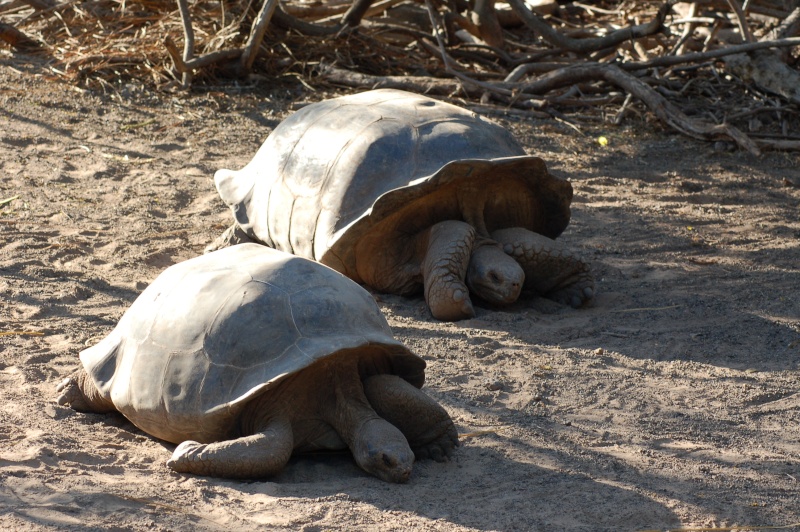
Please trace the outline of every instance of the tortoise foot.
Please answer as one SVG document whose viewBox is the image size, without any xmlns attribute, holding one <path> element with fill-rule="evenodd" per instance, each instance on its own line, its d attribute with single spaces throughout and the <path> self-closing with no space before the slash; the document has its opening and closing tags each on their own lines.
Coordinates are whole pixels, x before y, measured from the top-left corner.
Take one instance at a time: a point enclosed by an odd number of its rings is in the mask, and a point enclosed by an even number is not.
<svg viewBox="0 0 800 532">
<path fill-rule="evenodd" d="M 516 227 L 499 230 L 492 233 L 493 238 L 502 244 L 506 253 L 518 261 L 525 273 L 525 288 L 554 301 L 577 308 L 583 306 L 594 298 L 595 292 L 594 280 L 586 263 L 569 250 L 561 243 L 523 228 Z"/>
<path fill-rule="evenodd" d="M 593 278 L 587 273 L 586 274 L 565 288 L 558 289 L 545 295 L 545 297 L 562 304 L 568 305 L 574 308 L 579 308 L 589 303 L 593 300 L 595 295 L 594 282 Z"/>
<path fill-rule="evenodd" d="M 451 418 L 441 405 L 413 385 L 394 375 L 375 375 L 364 380 L 364 391 L 370 403 L 378 414 L 400 430 L 406 438 L 416 459 L 430 458 L 439 462 L 447 461 L 459 444 L 457 430 Z"/>
<path fill-rule="evenodd" d="M 454 425 L 450 422 L 445 426 L 441 427 L 441 435 L 423 445 L 412 447 L 416 460 L 431 459 L 438 462 L 443 462 L 448 461 L 453 454 L 455 450 L 459 445 L 458 435 Z"/>
<path fill-rule="evenodd" d="M 207 446 L 195 441 L 187 440 L 178 445 L 173 453 L 172 457 L 167 462 L 167 466 L 174 471 L 181 473 L 194 473 L 198 471 L 198 463 L 203 460 L 202 451 Z"/>
<path fill-rule="evenodd" d="M 289 460 L 293 447 L 291 424 L 282 420 L 274 420 L 261 432 L 231 440 L 227 440 L 203 444 L 189 439 L 177 446 L 167 464 L 174 472 L 225 478 L 262 478 L 271 476 L 279 472 Z"/>
</svg>

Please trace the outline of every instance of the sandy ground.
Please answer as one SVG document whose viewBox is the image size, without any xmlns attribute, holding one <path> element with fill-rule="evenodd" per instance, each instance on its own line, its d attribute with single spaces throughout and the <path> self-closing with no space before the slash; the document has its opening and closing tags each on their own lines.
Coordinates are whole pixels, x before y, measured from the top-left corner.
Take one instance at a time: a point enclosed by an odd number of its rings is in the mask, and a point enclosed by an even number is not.
<svg viewBox="0 0 800 532">
<path fill-rule="evenodd" d="M 800 155 L 775 153 L 756 158 L 678 137 L 647 125 L 591 130 L 584 138 L 559 123 L 497 118 L 514 131 L 530 152 L 542 155 L 554 173 L 571 178 L 576 192 L 572 222 L 562 239 L 589 259 L 597 278 L 598 298 L 592 307 L 575 311 L 540 299 L 500 311 L 479 308 L 476 319 L 444 324 L 432 320 L 422 300 L 375 294 L 396 336 L 428 361 L 427 392 L 443 404 L 466 437 L 452 462 L 419 462 L 408 485 L 390 485 L 364 474 L 347 455 L 299 457 L 279 477 L 259 482 L 236 482 L 174 474 L 164 465 L 173 447 L 151 438 L 117 415 L 83 415 L 55 404 L 55 385 L 78 367 L 78 352 L 106 335 L 141 290 L 167 266 L 199 254 L 231 221 L 211 182 L 215 169 L 242 167 L 295 101 L 315 101 L 324 95 L 265 88 L 239 91 L 222 88 L 188 96 L 151 93 L 131 83 L 106 94 L 90 94 L 43 80 L 0 57 L 0 202 L 0 234 L 0 529 L 25 530 L 410 530 L 634 530 L 745 525 L 788 525 L 800 519 Z M 605 148 L 593 140 L 602 133 L 611 141 Z"/>
</svg>

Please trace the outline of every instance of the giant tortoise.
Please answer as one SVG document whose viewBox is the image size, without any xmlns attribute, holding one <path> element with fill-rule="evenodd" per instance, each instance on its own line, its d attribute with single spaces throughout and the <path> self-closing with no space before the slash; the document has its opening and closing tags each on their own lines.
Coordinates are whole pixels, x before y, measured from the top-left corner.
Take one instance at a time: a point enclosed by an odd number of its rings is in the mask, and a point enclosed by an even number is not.
<svg viewBox="0 0 800 532">
<path fill-rule="evenodd" d="M 250 163 L 240 171 L 218 170 L 214 181 L 222 199 L 233 211 L 235 223 L 210 249 L 249 240 L 321 262 L 376 290 L 405 296 L 422 290 L 434 317 L 454 321 L 475 315 L 469 292 L 493 306 L 515 302 L 523 289 L 578 308 L 594 297 L 594 282 L 586 264 L 553 239 L 565 229 L 570 219 L 571 183 L 550 174 L 541 158 L 527 155 L 506 129 L 469 111 L 433 99 L 397 90 L 381 89 L 312 104 L 291 115 L 271 133 Z"/>
<path fill-rule="evenodd" d="M 415 456 L 445 461 L 459 441 L 452 420 L 441 406 L 418 389 L 423 385 L 425 362 L 393 337 L 386 322 L 369 293 L 340 273 L 314 262 L 254 244 L 243 244 L 185 261 L 166 269 L 134 302 L 108 337 L 80 354 L 83 370 L 59 383 L 59 403 L 87 412 L 119 411 L 135 425 L 157 438 L 178 444 L 168 464 L 174 471 L 231 478 L 267 477 L 280 471 L 294 452 L 349 448 L 360 468 L 386 481 L 407 482 Z"/>
</svg>

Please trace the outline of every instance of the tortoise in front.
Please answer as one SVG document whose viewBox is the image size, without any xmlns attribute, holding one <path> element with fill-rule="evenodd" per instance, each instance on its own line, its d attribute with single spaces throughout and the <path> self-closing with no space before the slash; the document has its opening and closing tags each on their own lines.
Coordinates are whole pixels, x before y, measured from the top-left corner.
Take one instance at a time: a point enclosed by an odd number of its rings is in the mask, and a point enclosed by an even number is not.
<svg viewBox="0 0 800 532">
<path fill-rule="evenodd" d="M 174 471 L 231 478 L 261 478 L 279 473 L 293 453 L 329 449 L 350 449 L 359 467 L 385 481 L 407 482 L 415 457 L 445 461 L 459 443 L 455 426 L 446 411 L 422 391 L 425 362 L 392 337 L 390 329 L 369 293 L 343 275 L 317 263 L 254 244 L 243 244 L 185 261 L 166 269 L 134 302 L 108 337 L 80 354 L 83 370 L 59 383 L 58 403 L 89 412 L 119 411 L 141 430 L 161 439 L 178 444 L 168 464 Z"/>
<path fill-rule="evenodd" d="M 510 305 L 526 290 L 578 308 L 594 298 L 594 282 L 587 265 L 555 239 L 568 225 L 573 191 L 570 182 L 551 175 L 540 157 L 528 156 L 507 130 L 467 110 L 429 98 L 397 90 L 381 89 L 311 104 L 286 119 L 269 136 L 251 162 L 239 171 L 219 170 L 214 181 L 222 199 L 233 211 L 236 224 L 208 249 L 248 240 L 321 262 L 378 291 L 406 295 L 422 291 L 434 317 L 443 320 L 458 320 L 475 315 L 469 293 L 492 305 Z"/>
</svg>

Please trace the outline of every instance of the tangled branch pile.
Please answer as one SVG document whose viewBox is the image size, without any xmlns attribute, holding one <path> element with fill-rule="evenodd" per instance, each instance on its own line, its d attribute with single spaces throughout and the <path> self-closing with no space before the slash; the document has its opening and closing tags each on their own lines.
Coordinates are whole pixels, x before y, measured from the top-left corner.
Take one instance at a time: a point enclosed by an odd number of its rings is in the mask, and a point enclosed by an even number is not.
<svg viewBox="0 0 800 532">
<path fill-rule="evenodd" d="M 600 120 L 620 123 L 629 113 L 640 113 L 642 104 L 665 125 L 697 139 L 731 141 L 754 154 L 763 149 L 800 149 L 800 57 L 800 0 L 700 0 L 691 3 L 651 0 L 599 0 L 590 2 L 542 0 L 477 1 L 472 8 L 462 0 L 379 0 L 360 18 L 345 0 L 248 0 L 107 0 L 0 0 L 0 37 L 15 53 L 47 56 L 50 70 L 56 75 L 89 84 L 107 84 L 126 77 L 148 78 L 158 87 L 189 86 L 196 76 L 205 80 L 257 73 L 275 78 L 293 76 L 306 83 L 369 87 L 389 87 L 466 98 L 483 110 L 554 116 L 567 120 Z"/>
</svg>

